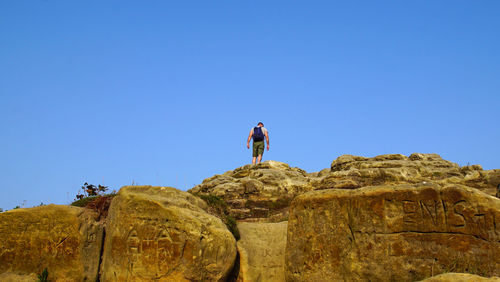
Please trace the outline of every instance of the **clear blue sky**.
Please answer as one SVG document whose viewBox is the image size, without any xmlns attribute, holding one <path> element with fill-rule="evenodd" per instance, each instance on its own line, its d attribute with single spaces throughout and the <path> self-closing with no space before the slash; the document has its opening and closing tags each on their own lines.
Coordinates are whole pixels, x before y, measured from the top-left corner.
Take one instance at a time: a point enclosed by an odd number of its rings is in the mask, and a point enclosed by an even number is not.
<svg viewBox="0 0 500 282">
<path fill-rule="evenodd" d="M 116 190 L 131 183 L 172 186 L 185 190 L 212 176 L 243 165 L 251 161 L 251 151 L 246 149 L 246 139 L 251 127 L 262 120 L 270 133 L 271 149 L 263 158 L 285 162 L 310 172 L 329 167 L 332 160 L 343 154 L 370 156 L 391 153 L 435 153 L 461 165 L 480 163 L 486 169 L 500 168 L 500 131 L 500 1 L 152 1 L 106 1 L 0 0 L 0 208 L 10 209 L 17 205 L 33 206 L 42 203 L 68 204 L 73 199 L 83 183 L 102 184 Z"/>
</svg>

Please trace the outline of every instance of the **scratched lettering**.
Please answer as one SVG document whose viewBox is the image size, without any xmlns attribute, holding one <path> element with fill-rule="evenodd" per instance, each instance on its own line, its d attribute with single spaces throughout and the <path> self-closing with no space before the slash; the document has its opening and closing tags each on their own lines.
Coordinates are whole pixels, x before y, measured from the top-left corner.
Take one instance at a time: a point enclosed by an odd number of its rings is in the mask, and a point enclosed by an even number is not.
<svg viewBox="0 0 500 282">
<path fill-rule="evenodd" d="M 185 238 L 179 231 L 160 225 L 140 225 L 133 228 L 129 233 L 127 237 L 127 246 L 129 261 L 128 268 L 130 272 L 140 277 L 155 279 L 167 275 L 178 266 L 182 257 L 182 251 L 186 242 Z"/>
<path fill-rule="evenodd" d="M 460 200 L 453 203 L 447 203 L 439 199 L 427 200 L 411 199 L 398 201 L 398 200 L 385 199 L 384 204 L 385 215 L 384 226 L 386 226 L 384 233 L 407 232 L 445 232 L 472 235 L 487 240 L 498 241 L 499 235 L 497 223 L 498 215 L 493 211 L 478 207 L 465 200 Z M 361 229 L 353 229 L 351 224 L 351 231 L 356 232 Z M 377 214 L 372 216 L 376 218 Z"/>
</svg>

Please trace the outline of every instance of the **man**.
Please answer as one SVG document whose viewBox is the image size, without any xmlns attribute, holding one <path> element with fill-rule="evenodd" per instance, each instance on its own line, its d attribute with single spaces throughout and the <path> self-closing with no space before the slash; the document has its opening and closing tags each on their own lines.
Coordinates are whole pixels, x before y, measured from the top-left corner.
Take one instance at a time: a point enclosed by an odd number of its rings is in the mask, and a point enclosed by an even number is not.
<svg viewBox="0 0 500 282">
<path fill-rule="evenodd" d="M 262 159 L 262 156 L 264 152 L 264 137 L 267 143 L 267 150 L 269 150 L 269 139 L 268 132 L 266 128 L 264 128 L 264 124 L 260 121 L 257 126 L 251 129 L 247 142 L 247 147 L 249 150 L 250 146 L 250 141 L 253 136 L 253 155 L 252 164 L 255 164 L 257 158 L 257 163 L 260 163 Z"/>
</svg>

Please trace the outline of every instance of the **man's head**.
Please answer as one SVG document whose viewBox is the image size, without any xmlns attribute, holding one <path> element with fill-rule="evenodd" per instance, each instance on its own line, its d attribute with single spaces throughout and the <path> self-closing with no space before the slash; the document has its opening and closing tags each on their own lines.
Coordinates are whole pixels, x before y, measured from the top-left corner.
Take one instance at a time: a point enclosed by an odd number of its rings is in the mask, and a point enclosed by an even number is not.
<svg viewBox="0 0 500 282">
<path fill-rule="evenodd" d="M 258 125 L 259 126 L 263 127 L 265 125 L 261 122 L 259 122 Z"/>
</svg>

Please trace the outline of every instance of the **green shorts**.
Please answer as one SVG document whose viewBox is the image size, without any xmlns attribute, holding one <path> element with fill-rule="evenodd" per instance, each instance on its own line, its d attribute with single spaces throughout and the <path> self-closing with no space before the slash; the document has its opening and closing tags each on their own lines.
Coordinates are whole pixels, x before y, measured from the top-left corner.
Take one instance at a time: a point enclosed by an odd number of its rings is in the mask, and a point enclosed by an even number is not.
<svg viewBox="0 0 500 282">
<path fill-rule="evenodd" d="M 253 145 L 253 157 L 258 157 L 259 155 L 263 155 L 264 151 L 264 141 L 259 141 L 255 142 L 254 140 Z"/>
</svg>

